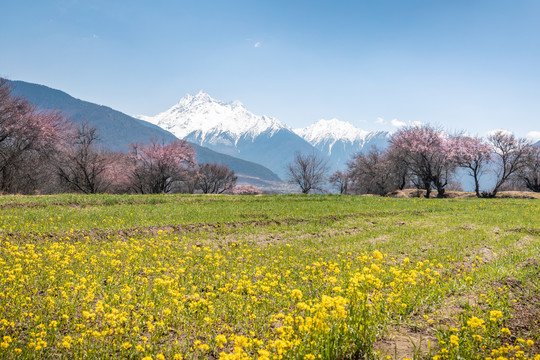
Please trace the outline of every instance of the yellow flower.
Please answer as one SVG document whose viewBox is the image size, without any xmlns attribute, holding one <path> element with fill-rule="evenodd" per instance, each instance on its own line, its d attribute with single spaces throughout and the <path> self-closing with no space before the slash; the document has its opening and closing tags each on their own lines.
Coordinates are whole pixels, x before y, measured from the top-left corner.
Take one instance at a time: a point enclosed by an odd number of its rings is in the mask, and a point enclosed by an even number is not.
<svg viewBox="0 0 540 360">
<path fill-rule="evenodd" d="M 467 321 L 467 325 L 473 329 L 478 327 L 484 324 L 484 320 L 478 318 L 474 316 L 469 320 Z"/>
<path fill-rule="evenodd" d="M 302 291 L 297 289 L 295 289 L 291 291 L 291 296 L 297 299 L 297 300 L 301 300 L 303 296 Z"/>
<path fill-rule="evenodd" d="M 210 346 L 206 344 L 200 344 L 198 347 L 200 350 L 205 352 L 209 350 L 210 348 Z"/>
<path fill-rule="evenodd" d="M 381 261 L 383 259 L 383 255 L 380 251 L 376 250 L 373 252 L 373 256 L 377 261 Z"/>
<path fill-rule="evenodd" d="M 476 341 L 482 341 L 483 339 L 481 335 L 478 335 L 476 334 L 472 336 Z"/>
<path fill-rule="evenodd" d="M 490 320 L 492 321 L 496 321 L 501 318 L 503 317 L 503 315 L 501 311 L 495 310 L 494 311 L 490 311 Z"/>
<path fill-rule="evenodd" d="M 221 334 L 216 336 L 215 340 L 219 347 L 222 347 L 226 342 L 227 344 L 227 337 Z"/>
</svg>

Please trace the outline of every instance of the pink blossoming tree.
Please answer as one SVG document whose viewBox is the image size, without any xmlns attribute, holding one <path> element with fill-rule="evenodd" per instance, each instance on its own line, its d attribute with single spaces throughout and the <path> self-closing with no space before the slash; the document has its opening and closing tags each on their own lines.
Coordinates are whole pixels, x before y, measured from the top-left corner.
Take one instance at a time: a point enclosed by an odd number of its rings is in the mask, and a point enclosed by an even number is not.
<svg viewBox="0 0 540 360">
<path fill-rule="evenodd" d="M 184 181 L 189 179 L 191 173 L 196 164 L 194 149 L 185 141 L 180 140 L 167 144 L 161 144 L 154 140 L 150 144 L 144 145 L 136 144 L 132 145 L 129 155 L 133 164 L 130 174 L 131 186 L 134 191 L 140 193 L 168 193 L 172 191 L 175 183 Z"/>
<path fill-rule="evenodd" d="M 411 173 L 419 182 L 422 188 L 426 190 L 426 198 L 429 198 L 432 187 L 438 190 L 437 197 L 441 198 L 444 197 L 445 187 L 447 185 L 457 166 L 455 148 L 453 138 L 445 135 L 443 132 L 427 125 L 402 128 L 392 137 L 390 151 L 398 154 Z"/>
<path fill-rule="evenodd" d="M 456 136 L 454 140 L 455 149 L 458 166 L 466 169 L 468 174 L 474 179 L 475 187 L 475 192 L 477 197 L 481 197 L 480 188 L 480 178 L 487 168 L 492 158 L 492 150 L 489 144 L 488 144 L 482 139 L 477 137 L 461 136 Z"/>
<path fill-rule="evenodd" d="M 40 174 L 38 170 L 58 149 L 58 145 L 63 143 L 66 130 L 68 126 L 68 122 L 59 112 L 38 110 L 26 100 L 12 95 L 10 86 L 4 79 L 0 79 L 0 192 L 28 192 L 31 188 L 25 188 L 24 184 L 30 182 L 36 183 Z"/>
<path fill-rule="evenodd" d="M 262 194 L 262 191 L 258 188 L 252 185 L 239 185 L 234 187 L 234 188 L 230 190 L 230 193 L 234 195 L 258 195 Z"/>
</svg>

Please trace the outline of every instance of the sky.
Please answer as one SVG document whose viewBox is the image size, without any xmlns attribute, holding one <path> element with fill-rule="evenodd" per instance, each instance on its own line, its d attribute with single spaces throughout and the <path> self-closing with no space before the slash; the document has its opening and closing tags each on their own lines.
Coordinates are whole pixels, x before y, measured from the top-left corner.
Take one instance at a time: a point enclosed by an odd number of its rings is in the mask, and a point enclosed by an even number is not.
<svg viewBox="0 0 540 360">
<path fill-rule="evenodd" d="M 252 0 L 181 1 L 169 0 L 140 1 L 95 0 L 89 1 L 67 0 L 0 0 L 0 76 L 44 85 L 64 91 L 77 98 L 105 105 L 129 114 L 154 115 L 169 108 L 187 93 L 195 94 L 202 89 L 217 99 L 225 101 L 239 100 L 255 114 L 274 116 L 293 128 L 307 126 L 320 119 L 339 118 L 365 130 L 394 130 L 405 124 L 428 123 L 452 131 L 461 131 L 482 136 L 495 129 L 505 129 L 540 141 L 540 0 L 434 0 L 310 1 Z"/>
</svg>

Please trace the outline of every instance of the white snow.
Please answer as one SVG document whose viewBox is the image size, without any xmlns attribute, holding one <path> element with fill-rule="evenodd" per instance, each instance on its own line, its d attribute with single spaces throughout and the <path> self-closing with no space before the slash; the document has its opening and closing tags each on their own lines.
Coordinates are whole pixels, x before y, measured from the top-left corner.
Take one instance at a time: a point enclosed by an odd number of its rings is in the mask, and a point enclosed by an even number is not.
<svg viewBox="0 0 540 360">
<path fill-rule="evenodd" d="M 359 141 L 363 142 L 370 133 L 364 130 L 358 128 L 348 122 L 342 121 L 335 118 L 328 120 L 322 119 L 311 125 L 305 128 L 296 129 L 292 130 L 311 144 L 314 145 L 324 142 L 330 142 L 334 143 L 341 140 L 353 143 Z"/>
<path fill-rule="evenodd" d="M 350 123 L 333 118 L 329 120 L 322 119 L 305 128 L 297 129 L 292 129 L 275 118 L 263 115 L 259 116 L 252 113 L 239 101 L 234 101 L 227 103 L 214 99 L 204 91 L 200 91 L 195 96 L 188 94 L 168 110 L 154 116 L 134 116 L 154 124 L 172 133 L 179 138 L 183 139 L 189 136 L 191 141 L 196 141 L 201 144 L 224 145 L 228 147 L 236 147 L 240 139 L 254 141 L 261 133 L 271 138 L 278 130 L 285 129 L 292 131 L 315 147 L 324 148 L 330 154 L 334 145 L 338 143 L 344 143 L 348 148 L 360 149 L 371 140 L 382 136 L 388 138 L 388 132 L 369 132 L 356 127 Z"/>
<path fill-rule="evenodd" d="M 164 129 L 169 131 L 179 138 L 184 138 L 194 132 L 200 132 L 200 141 L 203 142 L 207 136 L 214 138 L 225 133 L 236 142 L 240 137 L 244 136 L 253 139 L 262 133 L 268 131 L 270 136 L 280 129 L 288 128 L 277 119 L 267 116 L 258 116 L 247 110 L 240 101 L 234 101 L 227 103 L 216 100 L 202 90 L 194 96 L 188 94 L 175 105 L 166 111 L 152 117 L 148 116 L 135 116 L 138 118 L 157 125 Z"/>
</svg>

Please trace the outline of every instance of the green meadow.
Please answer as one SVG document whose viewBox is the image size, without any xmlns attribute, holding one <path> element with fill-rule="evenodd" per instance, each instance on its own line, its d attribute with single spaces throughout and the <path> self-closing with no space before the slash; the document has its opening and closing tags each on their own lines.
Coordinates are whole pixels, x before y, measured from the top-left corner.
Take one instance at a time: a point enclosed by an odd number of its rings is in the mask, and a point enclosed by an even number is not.
<svg viewBox="0 0 540 360">
<path fill-rule="evenodd" d="M 59 195 L 51 196 L 0 196 L 0 357 L 4 359 L 262 359 L 540 359 L 540 201 L 527 199 L 398 199 L 378 197 L 325 195 L 212 196 L 194 195 Z"/>
</svg>

